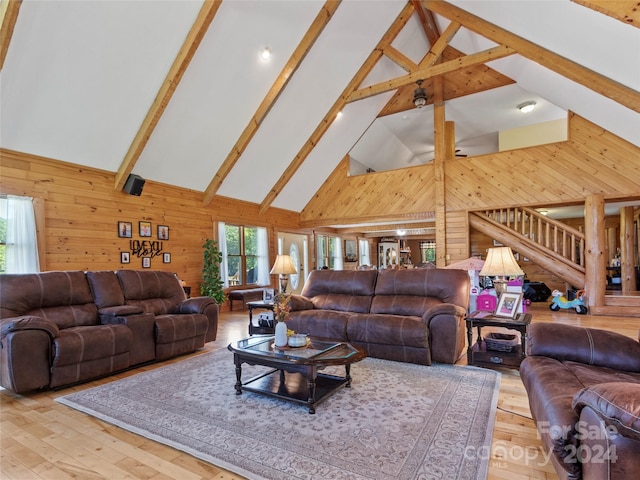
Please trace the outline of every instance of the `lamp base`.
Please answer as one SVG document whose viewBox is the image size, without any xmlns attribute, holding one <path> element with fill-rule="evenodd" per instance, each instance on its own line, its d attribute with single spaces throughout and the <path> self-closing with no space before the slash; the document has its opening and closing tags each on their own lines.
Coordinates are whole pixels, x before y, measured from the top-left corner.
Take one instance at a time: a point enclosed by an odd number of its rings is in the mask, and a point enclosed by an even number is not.
<svg viewBox="0 0 640 480">
<path fill-rule="evenodd" d="M 288 275 L 284 274 L 280 274 L 280 279 L 279 277 L 280 283 L 280 291 L 282 294 L 286 294 L 286 290 L 288 285 Z"/>
<path fill-rule="evenodd" d="M 493 280 L 493 283 L 498 299 L 501 297 L 504 292 L 506 292 L 508 282 L 509 281 L 504 278 L 502 278 L 498 277 Z"/>
</svg>

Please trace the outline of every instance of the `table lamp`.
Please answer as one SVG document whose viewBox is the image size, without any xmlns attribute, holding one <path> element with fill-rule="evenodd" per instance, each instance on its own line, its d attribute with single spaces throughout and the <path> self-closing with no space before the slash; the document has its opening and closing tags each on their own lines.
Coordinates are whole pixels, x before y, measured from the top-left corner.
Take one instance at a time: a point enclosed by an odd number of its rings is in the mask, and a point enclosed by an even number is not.
<svg viewBox="0 0 640 480">
<path fill-rule="evenodd" d="M 282 294 L 286 293 L 286 289 L 288 284 L 288 275 L 298 273 L 289 255 L 277 255 L 276 259 L 272 268 L 269 274 L 279 274 L 280 286 L 280 290 Z"/>
<path fill-rule="evenodd" d="M 524 275 L 524 273 L 517 263 L 510 247 L 498 247 L 489 249 L 484 265 L 479 275 L 486 276 L 495 277 L 493 282 L 498 298 L 505 292 L 508 281 L 507 277 Z"/>
</svg>

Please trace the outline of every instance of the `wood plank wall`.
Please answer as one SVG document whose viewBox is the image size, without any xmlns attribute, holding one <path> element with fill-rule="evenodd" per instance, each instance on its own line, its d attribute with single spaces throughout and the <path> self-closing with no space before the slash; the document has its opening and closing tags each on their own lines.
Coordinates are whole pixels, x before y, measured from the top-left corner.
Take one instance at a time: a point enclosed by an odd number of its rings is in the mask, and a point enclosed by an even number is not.
<svg viewBox="0 0 640 480">
<path fill-rule="evenodd" d="M 162 241 L 162 251 L 171 253 L 171 263 L 165 264 L 161 255 L 152 258 L 150 268 L 174 272 L 197 292 L 199 288 L 202 266 L 202 246 L 206 238 L 214 238 L 214 224 L 219 221 L 255 226 L 268 227 L 272 259 L 276 254 L 276 238 L 278 229 L 299 231 L 298 213 L 271 208 L 262 216 L 258 205 L 217 196 L 209 207 L 203 207 L 203 193 L 149 181 L 146 182 L 141 196 L 133 196 L 114 190 L 115 174 L 59 161 L 0 149 L 1 166 L 0 193 L 29 196 L 40 199 L 44 206 L 44 247 L 46 262 L 43 270 L 89 270 L 142 269 L 142 259 L 131 255 L 131 264 L 120 264 L 120 251 L 130 251 L 130 240 L 157 240 L 157 225 L 169 225 L 169 240 Z M 117 232 L 117 221 L 124 221 L 133 223 L 132 239 L 119 238 Z M 138 221 L 147 221 L 152 223 L 152 238 L 141 238 L 138 234 Z"/>
</svg>

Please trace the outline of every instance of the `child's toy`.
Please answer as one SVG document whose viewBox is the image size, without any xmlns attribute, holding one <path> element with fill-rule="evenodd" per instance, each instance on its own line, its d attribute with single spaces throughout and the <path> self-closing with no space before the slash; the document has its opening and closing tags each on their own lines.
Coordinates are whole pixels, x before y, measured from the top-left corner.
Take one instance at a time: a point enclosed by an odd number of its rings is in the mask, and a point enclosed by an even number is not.
<svg viewBox="0 0 640 480">
<path fill-rule="evenodd" d="M 585 290 L 578 290 L 576 293 L 576 298 L 573 300 L 568 300 L 559 290 L 554 290 L 552 293 L 553 298 L 549 308 L 553 311 L 557 311 L 560 309 L 568 309 L 573 308 L 579 314 L 586 314 L 588 310 L 584 302 Z"/>
</svg>

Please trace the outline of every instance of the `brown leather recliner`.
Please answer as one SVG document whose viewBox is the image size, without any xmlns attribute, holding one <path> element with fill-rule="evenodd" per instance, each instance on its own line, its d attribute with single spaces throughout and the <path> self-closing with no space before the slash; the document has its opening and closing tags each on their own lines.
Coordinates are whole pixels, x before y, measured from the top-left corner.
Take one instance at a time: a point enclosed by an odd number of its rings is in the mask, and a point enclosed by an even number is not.
<svg viewBox="0 0 640 480">
<path fill-rule="evenodd" d="M 529 354 L 520 367 L 520 374 L 528 395 L 531 411 L 543 443 L 560 478 L 565 479 L 604 479 L 627 480 L 636 479 L 640 470 L 640 343 L 628 337 L 609 331 L 552 323 L 533 323 L 529 333 Z"/>
<path fill-rule="evenodd" d="M 147 270 L 120 270 L 115 273 L 121 287 L 125 305 L 131 307 L 139 307 L 146 313 L 154 314 L 155 330 L 155 360 L 161 360 L 192 351 L 217 338 L 218 306 L 211 297 L 196 297 L 187 299 L 183 289 L 177 277 L 170 272 Z"/>
<path fill-rule="evenodd" d="M 301 294 L 293 296 L 291 302 L 292 310 L 287 321 L 287 326 L 296 331 L 318 337 L 347 341 L 365 348 L 369 356 L 399 361 L 430 365 L 433 361 L 452 364 L 461 356 L 466 342 L 464 319 L 468 307 L 470 283 L 467 271 L 442 269 L 395 270 L 342 271 L 318 270 L 312 271 Z"/>
<path fill-rule="evenodd" d="M 101 323 L 85 274 L 81 271 L 54 271 L 36 274 L 15 274 L 3 275 L 0 279 L 0 326 L 0 357 L 2 364 L 0 370 L 0 385 L 18 393 L 39 389 L 59 387 L 112 373 L 130 366 L 130 353 L 133 337 L 131 330 L 123 325 Z"/>
</svg>

